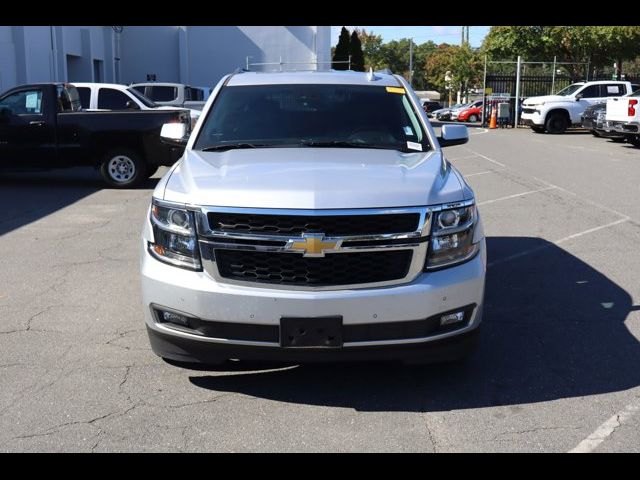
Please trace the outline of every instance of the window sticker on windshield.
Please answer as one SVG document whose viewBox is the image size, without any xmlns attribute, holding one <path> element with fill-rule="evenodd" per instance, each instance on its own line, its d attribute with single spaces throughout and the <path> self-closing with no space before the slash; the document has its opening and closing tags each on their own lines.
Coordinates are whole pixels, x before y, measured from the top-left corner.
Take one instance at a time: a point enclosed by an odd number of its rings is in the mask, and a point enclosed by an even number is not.
<svg viewBox="0 0 640 480">
<path fill-rule="evenodd" d="M 422 145 L 419 143 L 408 141 L 407 142 L 407 147 L 410 149 L 415 150 L 422 151 Z"/>
<path fill-rule="evenodd" d="M 410 126 L 404 126 L 403 128 L 406 135 L 409 136 L 414 136 L 414 133 Z"/>
<path fill-rule="evenodd" d="M 619 93 L 619 89 L 618 86 L 607 86 L 607 92 L 609 93 L 613 93 L 615 94 Z"/>
<path fill-rule="evenodd" d="M 405 89 L 400 87 L 386 87 L 386 91 L 390 93 L 406 94 L 405 93 Z"/>
</svg>

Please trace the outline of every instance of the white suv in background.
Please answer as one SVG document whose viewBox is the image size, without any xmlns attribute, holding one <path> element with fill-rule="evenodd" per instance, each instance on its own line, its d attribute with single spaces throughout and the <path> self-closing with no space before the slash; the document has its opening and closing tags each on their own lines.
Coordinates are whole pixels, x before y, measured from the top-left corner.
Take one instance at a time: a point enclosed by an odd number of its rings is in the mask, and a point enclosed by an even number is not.
<svg viewBox="0 0 640 480">
<path fill-rule="evenodd" d="M 604 102 L 610 97 L 620 97 L 632 92 L 638 87 L 627 81 L 593 81 L 591 82 L 580 82 L 570 85 L 554 95 L 531 97 L 525 99 L 522 105 L 522 112 L 521 117 L 523 124 L 530 126 L 532 130 L 538 133 L 546 132 L 556 134 L 563 133 L 571 126 L 581 126 L 581 117 L 584 111 L 588 106 Z"/>
</svg>

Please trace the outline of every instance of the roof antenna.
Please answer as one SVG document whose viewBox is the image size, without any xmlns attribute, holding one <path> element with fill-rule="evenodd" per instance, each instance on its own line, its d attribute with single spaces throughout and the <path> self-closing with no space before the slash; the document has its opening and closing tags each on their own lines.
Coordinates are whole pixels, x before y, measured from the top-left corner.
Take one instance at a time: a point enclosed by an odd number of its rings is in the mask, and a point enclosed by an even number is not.
<svg viewBox="0 0 640 480">
<path fill-rule="evenodd" d="M 369 81 L 373 81 L 379 79 L 374 73 L 372 67 L 370 67 L 370 69 L 367 75 L 368 82 Z"/>
</svg>

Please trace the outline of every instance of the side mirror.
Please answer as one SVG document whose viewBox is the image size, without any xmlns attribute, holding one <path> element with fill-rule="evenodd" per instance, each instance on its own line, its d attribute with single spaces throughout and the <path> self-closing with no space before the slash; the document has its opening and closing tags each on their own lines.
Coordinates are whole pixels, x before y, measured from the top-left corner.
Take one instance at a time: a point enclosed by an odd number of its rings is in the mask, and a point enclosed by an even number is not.
<svg viewBox="0 0 640 480">
<path fill-rule="evenodd" d="M 127 101 L 125 105 L 127 109 L 136 110 L 140 110 L 140 106 L 136 103 L 130 100 L 128 101 Z"/>
<path fill-rule="evenodd" d="M 578 101 L 582 99 L 583 98 L 583 94 L 580 93 L 575 96 L 575 101 Z"/>
<path fill-rule="evenodd" d="M 438 139 L 439 143 L 442 148 L 450 146 L 459 145 L 467 143 L 469 139 L 467 127 L 463 125 L 453 125 L 447 124 L 443 125 L 441 130 L 442 134 Z"/>
<path fill-rule="evenodd" d="M 167 144 L 180 147 L 184 147 L 188 141 L 189 137 L 187 133 L 187 125 L 183 123 L 168 123 L 163 125 L 160 133 L 161 141 Z"/>
</svg>

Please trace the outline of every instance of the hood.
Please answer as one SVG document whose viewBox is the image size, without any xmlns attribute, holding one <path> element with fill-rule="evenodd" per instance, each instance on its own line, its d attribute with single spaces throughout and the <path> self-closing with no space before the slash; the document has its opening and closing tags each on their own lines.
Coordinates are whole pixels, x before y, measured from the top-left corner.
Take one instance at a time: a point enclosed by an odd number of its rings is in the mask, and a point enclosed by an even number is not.
<svg viewBox="0 0 640 480">
<path fill-rule="evenodd" d="M 448 165 L 444 169 L 441 151 L 405 153 L 392 150 L 334 148 L 265 148 L 217 152 L 187 151 L 166 181 L 159 184 L 154 195 L 164 200 L 199 205 L 256 208 L 328 209 L 417 206 L 462 201 L 464 194 L 463 187 Z"/>
<path fill-rule="evenodd" d="M 536 105 L 541 103 L 558 102 L 572 101 L 573 97 L 569 96 L 551 95 L 545 96 L 530 97 L 524 100 L 523 105 Z"/>
</svg>

